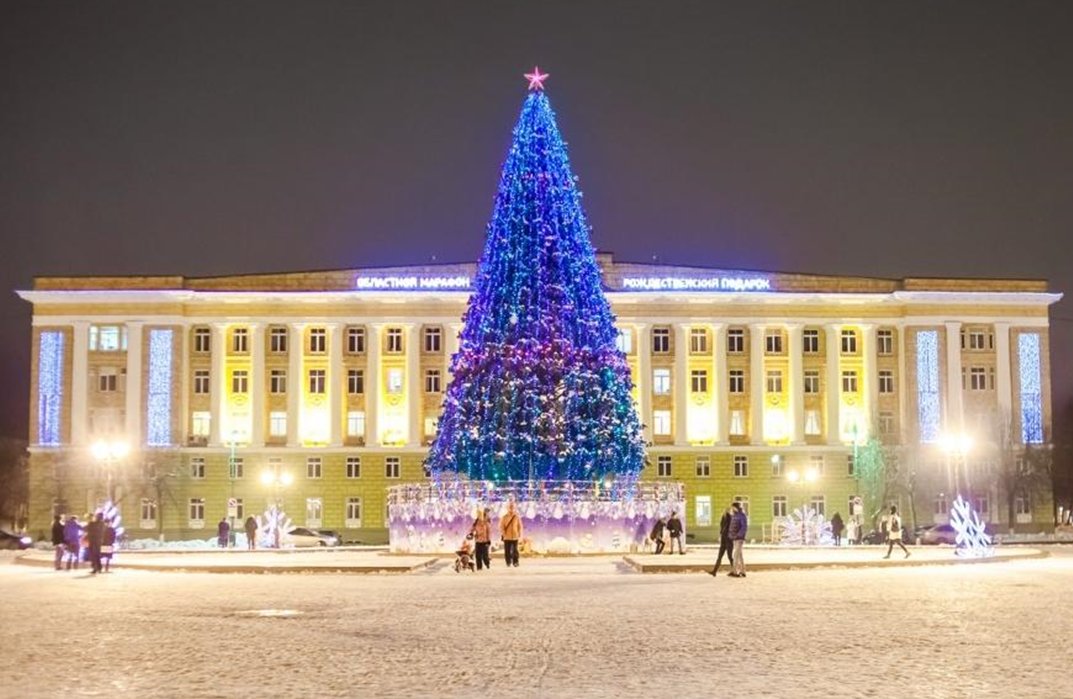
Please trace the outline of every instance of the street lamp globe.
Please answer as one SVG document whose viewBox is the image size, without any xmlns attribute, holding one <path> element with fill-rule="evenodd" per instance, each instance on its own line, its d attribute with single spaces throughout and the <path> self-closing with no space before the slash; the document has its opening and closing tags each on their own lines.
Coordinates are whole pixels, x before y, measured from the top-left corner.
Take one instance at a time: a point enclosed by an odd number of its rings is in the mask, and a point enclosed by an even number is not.
<svg viewBox="0 0 1073 699">
<path fill-rule="evenodd" d="M 800 478 L 800 474 L 795 470 L 790 470 L 786 475 L 787 480 L 791 483 L 796 483 Z"/>
<path fill-rule="evenodd" d="M 818 477 L 818 473 L 815 468 L 810 468 L 806 470 L 805 479 L 809 482 L 815 481 Z"/>
<path fill-rule="evenodd" d="M 264 485 L 272 485 L 275 480 L 274 474 L 269 471 L 263 471 L 261 474 L 261 480 Z"/>
<path fill-rule="evenodd" d="M 293 481 L 293 476 L 288 472 L 280 474 L 280 483 L 284 486 L 290 485 Z"/>
</svg>

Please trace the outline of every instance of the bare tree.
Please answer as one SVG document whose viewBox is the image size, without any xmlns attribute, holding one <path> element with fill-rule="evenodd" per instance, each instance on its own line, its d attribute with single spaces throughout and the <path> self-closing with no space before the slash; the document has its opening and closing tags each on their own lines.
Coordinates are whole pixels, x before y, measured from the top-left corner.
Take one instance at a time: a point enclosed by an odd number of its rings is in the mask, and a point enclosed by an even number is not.
<svg viewBox="0 0 1073 699">
<path fill-rule="evenodd" d="M 1012 532 L 1016 523 L 1015 504 L 1018 496 L 1029 497 L 1042 491 L 1050 480 L 1053 463 L 1049 445 L 1026 445 L 1021 441 L 1021 437 L 1012 418 L 1008 414 L 997 417 L 996 439 L 997 454 L 996 473 L 998 483 L 1006 500 L 1008 528 Z"/>
</svg>

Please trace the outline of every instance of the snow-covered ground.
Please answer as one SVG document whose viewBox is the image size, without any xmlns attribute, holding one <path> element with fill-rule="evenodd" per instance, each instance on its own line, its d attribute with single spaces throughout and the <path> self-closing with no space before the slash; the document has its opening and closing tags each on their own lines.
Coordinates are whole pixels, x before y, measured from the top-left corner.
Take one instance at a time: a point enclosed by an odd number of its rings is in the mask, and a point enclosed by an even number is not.
<svg viewBox="0 0 1073 699">
<path fill-rule="evenodd" d="M 742 580 L 693 574 L 641 575 L 614 558 L 524 560 L 520 569 L 506 569 L 498 559 L 489 573 L 456 575 L 445 560 L 422 572 L 405 575 L 229 575 L 124 571 L 98 577 L 9 564 L 11 556 L 0 557 L 0 697 L 209 697 L 514 696 L 831 697 L 1070 697 L 1069 668 L 1073 662 L 1073 617 L 1067 612 L 1073 581 L 1073 551 L 1056 547 L 1051 558 L 984 565 L 757 572 Z"/>
</svg>

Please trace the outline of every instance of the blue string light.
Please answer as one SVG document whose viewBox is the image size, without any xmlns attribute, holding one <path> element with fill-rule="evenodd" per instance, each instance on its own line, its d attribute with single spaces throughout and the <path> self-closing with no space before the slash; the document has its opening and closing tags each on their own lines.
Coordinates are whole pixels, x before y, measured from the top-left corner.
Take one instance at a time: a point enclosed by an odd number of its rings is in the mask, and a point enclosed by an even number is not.
<svg viewBox="0 0 1073 699">
<path fill-rule="evenodd" d="M 152 329 L 149 333 L 149 359 L 147 405 L 147 445 L 159 447 L 171 445 L 172 404 L 171 397 L 172 391 L 173 329 Z"/>
<path fill-rule="evenodd" d="M 590 480 L 613 476 L 636 476 L 643 469 L 645 445 L 631 394 L 632 381 L 625 357 L 616 347 L 617 332 L 591 242 L 576 180 L 548 98 L 541 89 L 531 91 L 524 104 L 502 172 L 485 246 L 456 356 L 451 359 L 453 379 L 446 392 L 437 436 L 426 463 L 436 479 L 447 472 L 481 480 Z"/>
<path fill-rule="evenodd" d="M 61 331 L 42 331 L 39 338 L 38 379 L 38 444 L 46 446 L 56 446 L 60 445 L 61 429 L 61 409 L 63 397 L 64 335 Z"/>
<path fill-rule="evenodd" d="M 919 437 L 921 443 L 933 443 L 938 441 L 940 432 L 940 403 L 938 341 L 938 330 L 922 330 L 917 332 L 917 370 Z"/>
<path fill-rule="evenodd" d="M 1018 338 L 1018 349 L 1022 440 L 1024 444 L 1040 444 L 1044 442 L 1043 427 L 1042 402 L 1040 337 L 1038 333 L 1021 333 Z"/>
</svg>

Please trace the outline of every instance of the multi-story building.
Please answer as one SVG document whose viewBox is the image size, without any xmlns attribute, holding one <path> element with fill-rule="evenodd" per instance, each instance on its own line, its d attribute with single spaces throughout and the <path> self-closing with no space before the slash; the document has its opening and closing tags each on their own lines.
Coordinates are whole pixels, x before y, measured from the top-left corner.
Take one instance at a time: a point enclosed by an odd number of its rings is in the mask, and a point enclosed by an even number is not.
<svg viewBox="0 0 1073 699">
<path fill-rule="evenodd" d="M 475 264 L 204 278 L 164 277 L 39 278 L 21 297 L 33 304 L 31 427 L 31 523 L 43 532 L 52 511 L 88 512 L 113 490 L 131 536 L 208 537 L 220 518 L 261 512 L 278 497 L 295 523 L 338 530 L 347 541 L 384 542 L 387 487 L 425 478 L 422 462 L 435 429 Z M 688 490 L 687 526 L 697 541 L 715 538 L 720 510 L 733 499 L 745 501 L 758 534 L 775 518 L 804 503 L 845 517 L 859 488 L 853 455 L 870 439 L 878 438 L 914 477 L 914 510 L 918 521 L 941 521 L 949 511 L 953 471 L 967 482 L 984 517 L 997 523 L 1008 520 L 1000 481 L 991 475 L 997 461 L 1028 446 L 1051 442 L 1048 306 L 1059 299 L 1041 280 L 889 279 L 764 273 L 621 263 L 602 253 L 598 258 L 621 332 L 620 345 L 633 367 L 637 405 L 652 447 L 644 478 L 682 481 Z M 1051 522 L 1049 491 L 1017 492 L 1015 523 L 1038 525 Z M 123 458 L 102 461 L 92 447 L 103 440 L 121 440 L 131 448 Z M 972 448 L 942 448 L 965 435 Z"/>
</svg>

